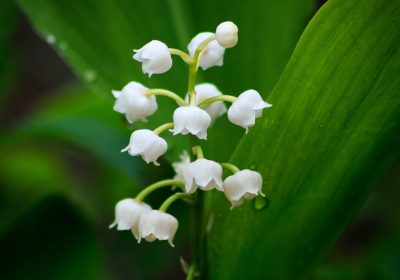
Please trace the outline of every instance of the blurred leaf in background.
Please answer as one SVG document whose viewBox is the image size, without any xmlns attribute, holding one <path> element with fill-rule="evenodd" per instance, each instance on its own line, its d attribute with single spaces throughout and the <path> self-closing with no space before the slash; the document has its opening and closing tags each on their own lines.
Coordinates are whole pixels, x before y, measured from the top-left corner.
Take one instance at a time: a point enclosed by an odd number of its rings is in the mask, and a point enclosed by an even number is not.
<svg viewBox="0 0 400 280">
<path fill-rule="evenodd" d="M 12 64 L 16 62 L 10 47 L 10 40 L 12 32 L 16 22 L 17 14 L 17 8 L 15 3 L 11 0 L 5 0 L 1 2 L 0 17 L 0 91 L 4 92 L 9 84 L 15 70 L 15 65 Z M 6 97 L 4 93 L 0 95 L 0 109 L 3 101 Z"/>
</svg>

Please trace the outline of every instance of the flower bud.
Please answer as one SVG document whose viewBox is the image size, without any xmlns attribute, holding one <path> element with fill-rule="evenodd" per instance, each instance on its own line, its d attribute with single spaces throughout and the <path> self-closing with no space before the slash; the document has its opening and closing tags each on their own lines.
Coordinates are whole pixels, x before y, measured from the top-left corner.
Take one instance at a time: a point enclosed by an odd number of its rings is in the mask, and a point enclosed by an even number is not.
<svg viewBox="0 0 400 280">
<path fill-rule="evenodd" d="M 134 156 L 141 155 L 147 164 L 148 163 L 153 162 L 155 166 L 159 166 L 157 159 L 161 156 L 166 152 L 168 146 L 166 141 L 152 131 L 147 129 L 142 129 L 134 131 L 131 135 L 129 145 L 120 152 L 128 151 L 129 155 Z"/>
<path fill-rule="evenodd" d="M 141 84 L 137 82 L 130 82 L 121 91 L 117 91 L 113 90 L 112 92 L 116 100 L 115 104 L 113 109 L 118 112 L 125 114 L 127 119 L 129 123 L 139 120 L 143 121 L 147 121 L 146 117 L 151 115 L 158 109 L 155 96 L 145 96 L 146 92 L 148 89 Z"/>
<path fill-rule="evenodd" d="M 217 29 L 216 30 L 216 39 L 219 44 L 220 45 L 225 48 L 231 48 L 237 44 L 238 40 L 238 28 L 234 23 L 230 21 L 226 21 L 218 25 Z"/>
<path fill-rule="evenodd" d="M 131 198 L 127 198 L 120 201 L 116 204 L 115 211 L 115 221 L 110 225 L 110 229 L 111 228 L 117 225 L 117 230 L 131 230 L 136 239 L 139 239 L 138 233 L 139 233 L 138 229 L 140 217 L 145 213 L 151 211 L 151 207 L 147 204 L 142 202 L 139 202 Z"/>
<path fill-rule="evenodd" d="M 218 44 L 214 39 L 213 41 L 209 42 L 202 52 L 200 56 L 198 65 L 204 70 L 214 66 L 223 66 L 223 57 L 225 49 Z M 209 32 L 203 32 L 195 36 L 188 45 L 188 50 L 191 57 L 193 57 L 197 49 L 201 43 L 210 37 L 214 35 L 213 33 Z"/>
<path fill-rule="evenodd" d="M 200 158 L 188 164 L 183 167 L 183 176 L 185 183 L 185 191 L 188 193 L 193 193 L 199 188 L 203 190 L 210 190 L 215 188 L 221 191 L 223 190 L 222 185 L 222 175 L 223 171 L 221 165 L 216 162 L 202 158 Z"/>
<path fill-rule="evenodd" d="M 211 123 L 211 118 L 207 112 L 203 110 L 196 106 L 181 106 L 176 109 L 173 115 L 174 127 L 172 131 L 174 135 L 181 134 L 185 135 L 190 133 L 196 136 L 200 139 L 207 139 L 207 130 Z"/>
<path fill-rule="evenodd" d="M 151 242 L 157 239 L 160 240 L 168 240 L 169 244 L 174 248 L 173 239 L 178 228 L 178 220 L 170 214 L 157 210 L 153 210 L 148 212 L 141 216 L 139 224 L 139 237 L 138 241 L 139 243 L 143 237 L 147 241 Z"/>
<path fill-rule="evenodd" d="M 172 66 L 172 58 L 169 50 L 167 44 L 157 40 L 153 40 L 148 43 L 138 50 L 134 50 L 135 54 L 133 56 L 134 59 L 142 63 L 142 67 L 143 73 L 148 74 L 150 78 L 154 74 L 161 74 L 167 72 Z"/>
<path fill-rule="evenodd" d="M 251 170 L 245 169 L 238 172 L 226 178 L 223 185 L 223 189 L 225 194 L 228 199 L 232 203 L 232 207 L 236 207 L 243 203 L 244 200 L 249 200 L 253 198 L 259 194 L 263 195 L 261 191 L 262 185 L 262 176 L 257 172 Z"/>
<path fill-rule="evenodd" d="M 254 125 L 256 118 L 261 117 L 263 109 L 271 107 L 272 105 L 268 103 L 264 102 L 260 95 L 257 91 L 251 89 L 246 91 L 239 95 L 237 99 L 233 103 L 228 110 L 228 119 L 233 123 L 242 127 L 246 129 L 246 133 L 248 132 L 248 128 Z"/>
</svg>

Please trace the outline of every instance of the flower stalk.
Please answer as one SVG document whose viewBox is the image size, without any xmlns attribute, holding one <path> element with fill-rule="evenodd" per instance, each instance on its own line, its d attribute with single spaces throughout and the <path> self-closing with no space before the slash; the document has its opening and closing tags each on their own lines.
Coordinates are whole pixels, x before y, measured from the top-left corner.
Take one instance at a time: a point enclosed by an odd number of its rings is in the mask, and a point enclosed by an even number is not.
<svg viewBox="0 0 400 280">
<path fill-rule="evenodd" d="M 241 170 L 236 166 L 230 163 L 220 163 L 221 166 L 226 169 L 230 171 L 234 174 L 235 174 Z"/>
<path fill-rule="evenodd" d="M 197 145 L 193 147 L 193 154 L 197 156 L 198 159 L 203 158 L 204 158 L 204 154 L 202 148 L 199 146 Z"/>
<path fill-rule="evenodd" d="M 180 180 L 170 179 L 166 180 L 163 180 L 153 184 L 149 186 L 140 192 L 135 198 L 136 201 L 140 202 L 144 200 L 148 195 L 156 190 L 157 190 L 164 187 L 171 186 L 184 187 L 184 182 Z"/>
<path fill-rule="evenodd" d="M 179 56 L 185 63 L 190 64 L 193 62 L 192 56 L 191 58 L 189 54 L 178 49 L 170 48 L 169 48 L 169 50 L 170 54 Z"/>
<path fill-rule="evenodd" d="M 163 89 L 151 89 L 146 91 L 146 96 L 151 96 L 155 95 L 164 96 L 168 97 L 174 100 L 177 104 L 181 106 L 185 106 L 188 105 L 186 101 L 185 101 L 179 96 L 171 91 Z"/>
<path fill-rule="evenodd" d="M 166 212 L 170 205 L 176 201 L 180 199 L 186 198 L 190 196 L 190 194 L 184 193 L 176 193 L 172 195 L 168 198 L 168 199 L 164 201 L 162 205 L 160 206 L 159 211 L 164 212 Z"/>
<path fill-rule="evenodd" d="M 163 132 L 170 129 L 174 128 L 174 123 L 172 122 L 168 123 L 167 123 L 160 126 L 153 130 L 154 133 L 158 135 L 159 135 Z"/>
<path fill-rule="evenodd" d="M 224 101 L 232 103 L 237 99 L 237 97 L 228 95 L 219 95 L 221 96 L 217 96 L 209 98 L 204 100 L 197 105 L 200 107 L 205 107 L 215 102 L 220 101 Z"/>
<path fill-rule="evenodd" d="M 189 65 L 189 78 L 188 87 L 189 101 L 190 105 L 195 105 L 196 101 L 195 86 L 197 73 L 200 56 L 202 52 L 206 47 L 208 43 L 216 39 L 215 35 L 213 35 L 208 38 L 201 43 L 196 50 L 192 61 Z"/>
</svg>

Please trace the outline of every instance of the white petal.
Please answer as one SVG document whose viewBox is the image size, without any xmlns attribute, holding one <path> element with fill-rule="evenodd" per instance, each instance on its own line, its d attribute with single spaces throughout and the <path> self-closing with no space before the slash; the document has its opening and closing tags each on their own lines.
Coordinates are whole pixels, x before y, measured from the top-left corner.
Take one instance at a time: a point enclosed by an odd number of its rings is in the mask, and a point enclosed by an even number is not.
<svg viewBox="0 0 400 280">
<path fill-rule="evenodd" d="M 151 210 L 150 206 L 142 202 L 138 202 L 133 199 L 128 198 L 122 200 L 118 202 L 115 208 L 115 217 L 116 215 L 115 221 L 110 227 L 117 225 L 117 230 L 132 230 L 136 238 L 138 233 L 138 225 L 140 217 L 145 213 Z"/>
<path fill-rule="evenodd" d="M 247 129 L 255 124 L 255 118 L 261 117 L 263 109 L 273 106 L 265 102 L 264 102 L 262 98 L 258 92 L 254 90 L 247 90 L 238 96 L 238 98 L 236 99 L 228 110 L 228 119 L 233 123 L 242 127 L 246 129 L 247 134 Z"/>
<path fill-rule="evenodd" d="M 194 177 L 189 168 L 189 164 L 188 164 L 183 167 L 182 173 L 185 184 L 185 192 L 188 193 L 193 193 L 197 190 L 198 186 L 195 184 Z"/>
<path fill-rule="evenodd" d="M 183 180 L 183 170 L 186 165 L 190 163 L 190 157 L 187 151 L 183 151 L 183 152 L 180 156 L 180 160 L 181 161 L 172 163 L 172 165 L 176 174 L 174 178 L 175 179 Z"/>
<path fill-rule="evenodd" d="M 184 135 L 188 133 L 195 135 L 201 139 L 205 139 L 207 135 L 207 130 L 211 123 L 211 119 L 207 112 L 195 106 L 183 106 L 176 109 L 173 115 L 174 125 L 173 134 L 175 135 L 180 133 Z"/>
<path fill-rule="evenodd" d="M 209 160 L 200 158 L 187 165 L 186 172 L 186 177 L 185 184 L 188 180 L 189 185 L 187 189 L 193 190 L 193 186 L 190 185 L 190 178 L 192 178 L 197 186 L 203 190 L 208 190 L 216 188 L 218 189 L 222 189 L 222 173 L 223 171 L 221 166 L 216 162 Z"/>
<path fill-rule="evenodd" d="M 132 123 L 138 120 L 142 120 L 151 115 L 157 110 L 157 105 L 156 101 L 155 96 L 145 96 L 146 92 L 148 89 L 141 84 L 136 82 L 130 82 L 125 86 L 119 94 L 113 91 L 113 93 L 117 98 L 114 106 L 114 110 L 121 113 L 125 114 L 128 121 Z"/>
<path fill-rule="evenodd" d="M 244 128 L 247 128 L 255 124 L 255 122 L 256 114 L 254 110 L 244 107 L 239 103 L 234 102 L 230 107 L 228 110 L 228 119 L 233 123 Z"/>
<path fill-rule="evenodd" d="M 121 91 L 112 90 L 112 93 L 115 98 L 118 98 L 120 96 L 121 92 Z"/>
<path fill-rule="evenodd" d="M 167 213 L 162 212 L 158 210 L 153 210 L 144 214 L 141 218 L 139 224 L 139 232 L 140 238 L 144 238 L 148 241 L 152 241 L 156 239 L 161 240 L 168 240 L 169 244 L 174 247 L 173 243 L 172 243 L 179 224 L 176 218 L 171 215 Z"/>
<path fill-rule="evenodd" d="M 199 62 L 199 66 L 204 70 L 214 66 L 222 66 L 223 62 L 223 56 L 226 49 L 222 47 L 215 41 L 211 41 L 203 51 L 200 56 Z M 189 54 L 193 57 L 198 46 L 205 40 L 210 37 L 214 35 L 213 33 L 209 32 L 203 32 L 195 36 L 191 41 L 188 46 Z"/>
<path fill-rule="evenodd" d="M 166 141 L 152 131 L 147 129 L 141 129 L 133 132 L 130 138 L 130 142 L 127 148 L 126 148 L 121 151 L 126 151 L 126 149 L 131 156 L 141 155 L 144 160 L 148 163 L 152 162 L 156 165 L 159 165 L 157 159 L 167 151 L 168 146 Z"/>
<path fill-rule="evenodd" d="M 156 40 L 152 40 L 152 41 L 148 43 L 140 49 L 135 51 L 137 53 L 133 55 L 134 59 L 142 63 L 142 69 L 145 74 L 149 74 L 150 77 L 153 74 L 159 74 L 167 72 L 172 66 L 172 58 L 167 45 L 160 41 Z"/>
<path fill-rule="evenodd" d="M 246 169 L 238 172 L 230 176 L 225 179 L 223 189 L 224 187 L 224 192 L 226 196 L 231 202 L 233 206 L 237 206 L 241 204 L 244 199 L 253 199 L 256 195 L 261 194 L 262 180 L 261 175 L 257 172 Z"/>
</svg>

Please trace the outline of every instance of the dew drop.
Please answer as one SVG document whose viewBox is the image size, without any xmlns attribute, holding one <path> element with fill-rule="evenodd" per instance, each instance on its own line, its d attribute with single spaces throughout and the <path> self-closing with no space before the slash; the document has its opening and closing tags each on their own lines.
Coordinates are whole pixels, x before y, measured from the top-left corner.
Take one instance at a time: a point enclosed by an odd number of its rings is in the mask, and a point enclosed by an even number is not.
<svg viewBox="0 0 400 280">
<path fill-rule="evenodd" d="M 65 41 L 61 41 L 59 47 L 61 50 L 64 50 L 68 48 L 68 43 Z"/>
<path fill-rule="evenodd" d="M 254 199 L 253 204 L 253 206 L 255 210 L 262 210 L 268 207 L 270 200 L 266 197 L 258 196 Z"/>
<path fill-rule="evenodd" d="M 56 37 L 54 35 L 50 34 L 51 35 L 48 35 L 46 39 L 49 44 L 54 44 L 56 41 Z"/>
<path fill-rule="evenodd" d="M 86 80 L 89 82 L 93 82 L 97 77 L 97 76 L 96 72 L 92 70 L 87 70 L 89 71 L 86 71 L 84 75 Z"/>
</svg>

